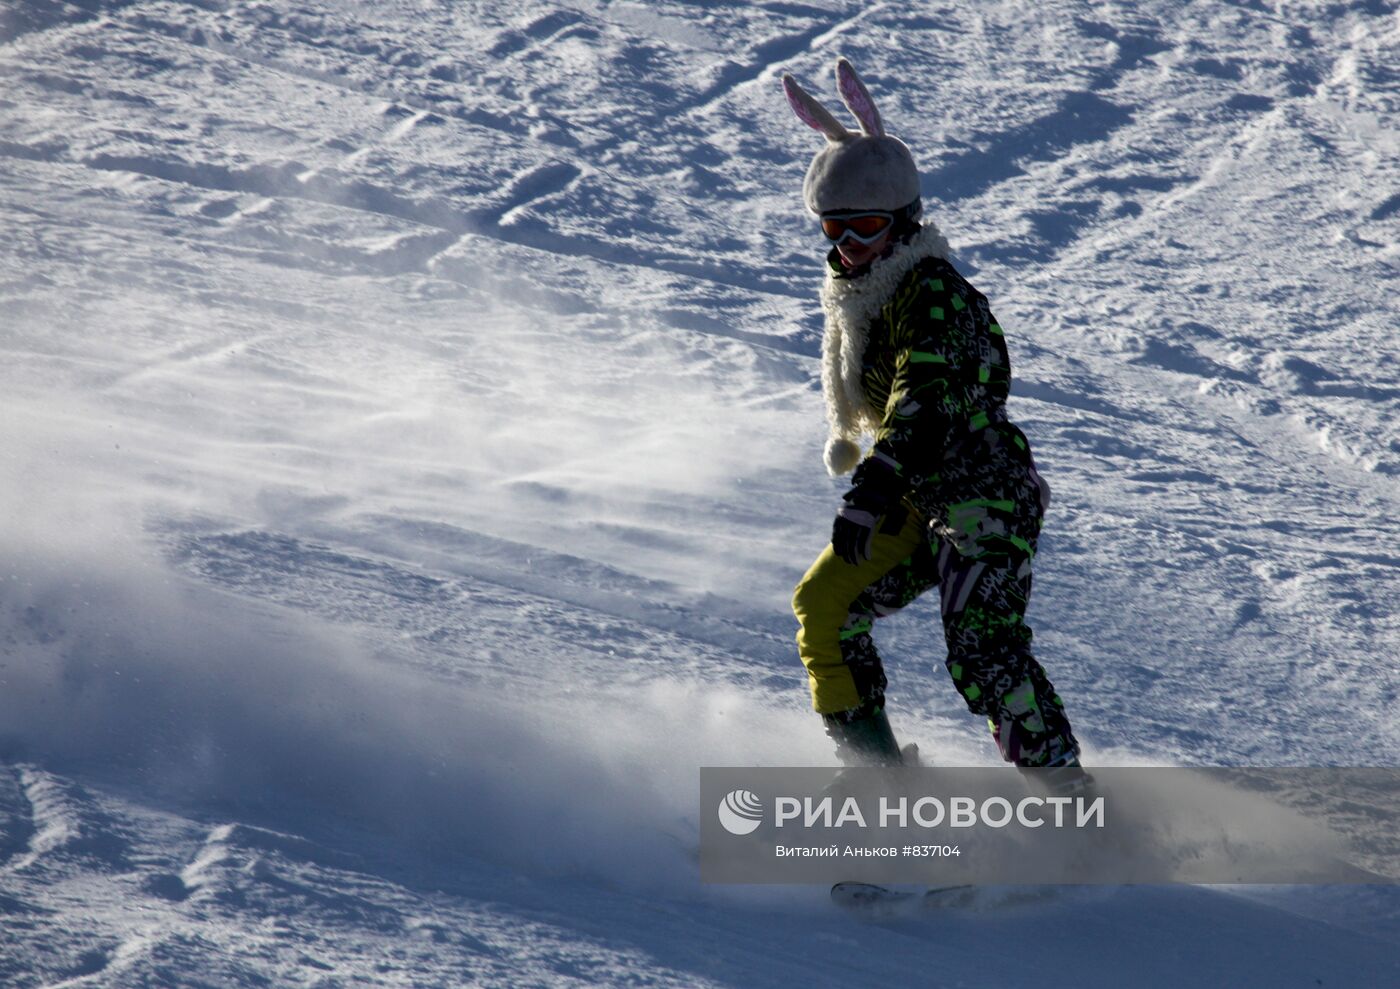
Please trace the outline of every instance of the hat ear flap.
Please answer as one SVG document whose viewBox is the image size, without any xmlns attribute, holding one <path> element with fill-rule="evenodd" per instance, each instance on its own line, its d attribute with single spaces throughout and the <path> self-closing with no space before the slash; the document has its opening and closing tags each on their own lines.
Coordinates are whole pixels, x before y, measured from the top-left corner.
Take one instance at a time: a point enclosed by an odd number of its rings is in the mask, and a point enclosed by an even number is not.
<svg viewBox="0 0 1400 989">
<path fill-rule="evenodd" d="M 837 63 L 836 73 L 838 88 L 844 102 L 860 122 L 863 133 L 872 137 L 881 137 L 885 134 L 880 116 L 875 107 L 868 91 L 857 75 L 850 62 L 844 58 L 840 58 Z"/>
<path fill-rule="evenodd" d="M 835 118 L 832 114 L 813 97 L 801 88 L 790 74 L 785 74 L 782 79 L 783 87 L 789 103 L 796 115 L 811 127 L 825 135 L 828 141 L 837 142 L 847 139 L 851 134 Z"/>
</svg>

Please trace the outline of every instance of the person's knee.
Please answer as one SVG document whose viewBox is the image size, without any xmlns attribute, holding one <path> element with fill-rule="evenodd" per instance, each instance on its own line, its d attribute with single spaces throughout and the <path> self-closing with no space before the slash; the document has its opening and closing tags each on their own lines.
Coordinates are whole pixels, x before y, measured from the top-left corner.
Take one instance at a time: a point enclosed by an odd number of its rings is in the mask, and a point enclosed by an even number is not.
<svg viewBox="0 0 1400 989">
<path fill-rule="evenodd" d="M 1028 668 L 1035 662 L 1025 647 L 1002 649 L 992 652 L 969 648 L 966 643 L 956 643 L 949 651 L 945 664 L 956 688 L 973 714 L 989 716 L 993 715 L 1003 695 L 1026 677 Z"/>
<path fill-rule="evenodd" d="M 794 589 L 792 600 L 793 613 L 804 629 L 823 628 L 829 627 L 833 631 L 839 630 L 846 618 L 847 608 L 820 581 L 808 575 Z"/>
<path fill-rule="evenodd" d="M 803 622 L 804 617 L 810 610 L 810 592 L 808 579 L 804 577 L 794 588 L 791 600 L 791 605 L 793 612 L 799 623 Z"/>
</svg>

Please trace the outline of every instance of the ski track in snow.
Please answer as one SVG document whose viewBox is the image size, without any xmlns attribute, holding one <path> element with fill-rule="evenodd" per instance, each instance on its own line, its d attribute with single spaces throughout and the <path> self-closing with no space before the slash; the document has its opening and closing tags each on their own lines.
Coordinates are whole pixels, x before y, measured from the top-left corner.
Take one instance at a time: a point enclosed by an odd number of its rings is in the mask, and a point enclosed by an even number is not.
<svg viewBox="0 0 1400 989">
<path fill-rule="evenodd" d="M 653 4 L 191 3 L 174 0 L 37 0 L 0 7 L 0 331 L 4 370 L 6 561 L 0 584 L 0 976 L 3 985 L 830 985 L 986 981 L 985 944 L 1010 945 L 1004 984 L 1125 984 L 1301 985 L 1396 982 L 1400 908 L 1391 888 L 1067 890 L 1040 903 L 853 928 L 809 890 L 717 891 L 695 883 L 693 789 L 699 764 L 816 764 L 827 758 L 792 648 L 788 593 L 821 544 L 840 485 L 820 473 L 818 253 L 797 189 L 816 139 L 789 115 L 775 80 L 787 70 L 829 99 L 834 55 L 850 56 L 921 165 L 925 202 L 1008 330 L 1017 378 L 1012 407 L 1054 489 L 1031 612 L 1042 657 L 1100 764 L 1377 765 L 1395 761 L 1400 579 L 1400 354 L 1394 341 L 1400 212 L 1400 14 L 1392 4 L 1103 2 Z M 895 725 L 943 761 L 991 765 L 985 734 L 947 688 L 933 610 L 920 603 L 882 629 Z"/>
</svg>

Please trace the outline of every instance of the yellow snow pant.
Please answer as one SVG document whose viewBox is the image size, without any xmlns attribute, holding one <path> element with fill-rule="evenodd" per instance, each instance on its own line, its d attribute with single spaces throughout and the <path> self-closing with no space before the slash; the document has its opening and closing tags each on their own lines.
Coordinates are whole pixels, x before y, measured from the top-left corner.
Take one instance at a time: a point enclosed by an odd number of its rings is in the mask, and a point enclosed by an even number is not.
<svg viewBox="0 0 1400 989">
<path fill-rule="evenodd" d="M 863 674 L 880 678 L 876 692 L 883 695 L 884 676 L 877 660 L 870 668 L 848 662 L 842 651 L 842 640 L 870 632 L 869 615 L 852 615 L 851 606 L 873 584 L 896 567 L 909 562 L 914 553 L 927 550 L 926 521 L 906 503 L 907 514 L 902 528 L 896 533 L 877 532 L 873 539 L 871 559 L 852 565 L 839 558 L 828 543 L 794 591 L 793 608 L 800 625 L 797 635 L 798 652 L 807 670 L 815 711 L 824 714 L 848 711 L 860 706 L 875 685 L 859 682 Z M 907 601 L 885 602 L 880 611 L 894 611 Z M 911 597 L 923 588 L 905 588 Z"/>
</svg>

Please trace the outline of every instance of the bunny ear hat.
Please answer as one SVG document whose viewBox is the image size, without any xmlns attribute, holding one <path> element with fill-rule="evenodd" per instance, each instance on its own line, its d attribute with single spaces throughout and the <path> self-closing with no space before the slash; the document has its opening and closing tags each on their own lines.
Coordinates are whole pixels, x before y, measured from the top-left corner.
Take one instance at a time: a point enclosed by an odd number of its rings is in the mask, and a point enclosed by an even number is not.
<svg viewBox="0 0 1400 989">
<path fill-rule="evenodd" d="M 821 294 L 826 326 L 822 344 L 822 380 L 829 430 L 823 461 L 833 477 L 850 472 L 861 460 L 860 436 L 878 431 L 883 414 L 869 405 L 862 383 L 862 366 L 869 325 L 904 277 L 925 256 L 948 257 L 949 246 L 934 222 L 924 218 L 916 233 L 898 243 L 859 278 L 835 278 L 829 271 Z M 814 215 L 831 210 L 883 210 L 913 218 L 920 214 L 920 179 L 910 151 L 901 141 L 885 133 L 882 120 L 867 91 L 849 62 L 840 58 L 836 68 L 837 85 L 843 101 L 860 123 L 860 132 L 849 132 L 827 109 L 786 74 L 782 81 L 788 102 L 799 118 L 825 137 L 825 145 L 812 159 L 803 184 L 805 205 Z"/>
<path fill-rule="evenodd" d="M 788 101 L 799 118 L 826 137 L 826 145 L 814 156 L 804 180 L 803 191 L 806 207 L 816 215 L 829 210 L 870 209 L 897 211 L 920 199 L 919 173 L 907 145 L 884 132 L 882 120 L 867 91 L 848 60 L 840 58 L 836 68 L 837 87 L 844 102 L 860 123 L 860 132 L 848 131 L 821 103 L 801 88 L 791 75 L 784 75 L 782 81 Z"/>
</svg>

